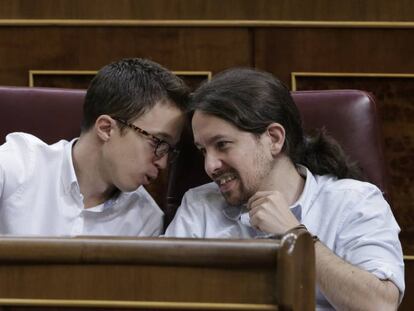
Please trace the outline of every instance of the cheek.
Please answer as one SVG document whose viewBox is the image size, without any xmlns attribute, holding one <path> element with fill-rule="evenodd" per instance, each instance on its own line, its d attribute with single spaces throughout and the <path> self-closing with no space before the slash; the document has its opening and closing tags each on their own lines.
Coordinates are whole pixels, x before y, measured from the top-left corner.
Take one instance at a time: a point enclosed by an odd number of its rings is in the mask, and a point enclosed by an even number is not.
<svg viewBox="0 0 414 311">
<path fill-rule="evenodd" d="M 258 187 L 263 180 L 263 179 L 267 177 L 272 169 L 273 159 L 263 148 L 258 148 L 248 156 L 250 157 L 245 157 L 246 161 L 244 164 L 244 172 L 240 171 L 244 186 L 248 188 L 253 188 L 257 190 Z"/>
<path fill-rule="evenodd" d="M 152 158 L 152 152 L 153 150 L 151 146 L 145 141 L 134 141 L 127 144 L 126 144 L 124 148 L 125 154 L 125 158 L 129 159 L 133 163 L 138 163 L 136 162 L 142 163 L 150 161 Z"/>
</svg>

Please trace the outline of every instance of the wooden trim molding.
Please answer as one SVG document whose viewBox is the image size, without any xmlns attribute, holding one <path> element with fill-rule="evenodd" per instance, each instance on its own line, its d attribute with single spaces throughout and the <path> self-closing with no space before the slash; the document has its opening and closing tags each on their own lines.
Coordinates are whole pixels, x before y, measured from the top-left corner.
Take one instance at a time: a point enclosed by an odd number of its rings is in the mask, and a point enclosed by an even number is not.
<svg viewBox="0 0 414 311">
<path fill-rule="evenodd" d="M 33 87 L 35 86 L 34 82 L 35 76 L 44 75 L 64 75 L 68 76 L 75 75 L 94 75 L 98 72 L 95 70 L 29 70 L 29 87 Z"/>
<path fill-rule="evenodd" d="M 97 72 L 97 70 L 29 70 L 29 87 L 35 87 L 35 76 L 44 75 L 68 76 L 75 75 L 95 75 Z M 212 71 L 171 71 L 175 74 L 181 76 L 205 76 L 210 81 L 212 77 Z"/>
<path fill-rule="evenodd" d="M 98 300 L 72 300 L 50 299 L 8 299 L 0 298 L 0 306 L 27 306 L 58 307 L 85 307 L 89 308 L 93 307 L 114 308 L 126 308 L 145 309 L 149 308 L 162 309 L 195 310 L 262 310 L 277 311 L 278 309 L 277 305 L 263 304 L 249 304 L 227 303 L 209 303 L 187 302 L 174 302 L 168 301 L 164 302 L 152 301 L 120 301 Z"/>
<path fill-rule="evenodd" d="M 297 27 L 320 28 L 414 28 L 414 22 L 394 22 L 350 21 L 312 21 L 290 20 L 148 20 L 92 19 L 0 19 L 0 26 L 88 26 L 92 27 L 96 26 L 117 27 L 121 26 L 128 27 L 210 27 L 283 27 L 290 28 Z"/>
<path fill-rule="evenodd" d="M 358 73 L 350 72 L 346 73 L 342 72 L 291 72 L 291 85 L 292 91 L 297 91 L 297 78 L 300 77 L 362 77 L 383 78 L 414 78 L 414 74 L 400 73 Z"/>
</svg>

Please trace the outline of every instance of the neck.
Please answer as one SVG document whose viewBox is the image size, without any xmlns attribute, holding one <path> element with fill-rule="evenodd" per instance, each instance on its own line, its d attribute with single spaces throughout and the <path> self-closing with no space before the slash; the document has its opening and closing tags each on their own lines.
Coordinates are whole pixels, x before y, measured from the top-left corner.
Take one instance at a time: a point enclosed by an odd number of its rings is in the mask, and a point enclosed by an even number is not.
<svg viewBox="0 0 414 311">
<path fill-rule="evenodd" d="M 285 197 L 289 205 L 291 205 L 298 200 L 304 189 L 305 180 L 299 173 L 296 166 L 288 157 L 284 155 L 280 155 L 275 161 L 270 173 L 266 179 L 261 185 L 260 190 L 263 191 L 278 191 L 282 193 Z"/>
<path fill-rule="evenodd" d="M 109 184 L 103 175 L 103 172 L 100 168 L 100 142 L 93 138 L 92 133 L 85 133 L 84 132 L 73 147 L 72 154 L 73 163 L 80 190 L 84 198 L 83 202 L 85 208 L 96 206 L 103 203 L 112 196 L 116 190 L 114 186 Z"/>
</svg>

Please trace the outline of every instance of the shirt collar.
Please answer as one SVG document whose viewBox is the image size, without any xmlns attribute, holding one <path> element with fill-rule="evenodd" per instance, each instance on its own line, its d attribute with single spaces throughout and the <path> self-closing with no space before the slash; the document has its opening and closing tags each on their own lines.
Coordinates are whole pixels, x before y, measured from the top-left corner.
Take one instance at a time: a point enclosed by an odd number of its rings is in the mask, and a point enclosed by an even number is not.
<svg viewBox="0 0 414 311">
<path fill-rule="evenodd" d="M 289 207 L 300 223 L 302 221 L 302 217 L 306 214 L 309 207 L 313 199 L 312 197 L 312 193 L 316 193 L 313 190 L 316 185 L 316 181 L 313 175 L 309 170 L 309 169 L 302 165 L 297 165 L 297 169 L 299 174 L 305 179 L 305 182 L 303 190 L 297 201 L 295 202 Z"/>
<path fill-rule="evenodd" d="M 62 172 L 61 179 L 65 194 L 70 194 L 79 196 L 79 198 L 82 198 L 80 191 L 79 185 L 75 171 L 74 166 L 72 154 L 73 147 L 76 142 L 78 139 L 77 137 L 64 146 L 64 155 L 62 163 Z M 104 203 L 92 208 L 89 208 L 88 211 L 95 212 L 100 212 L 109 208 L 114 208 L 117 206 L 122 206 L 122 202 L 133 196 L 139 196 L 139 188 L 134 191 L 130 192 L 120 192 L 116 193 L 113 197 L 104 202 Z"/>
<path fill-rule="evenodd" d="M 236 206 L 231 206 L 226 204 L 223 210 L 223 213 L 228 219 L 236 221 L 240 219 L 241 215 L 242 214 L 248 211 L 246 205 Z"/>
<path fill-rule="evenodd" d="M 304 188 L 298 200 L 289 207 L 298 220 L 301 221 L 303 216 L 306 215 L 309 209 L 316 197 L 318 191 L 314 191 L 317 189 L 317 184 L 316 180 L 314 176 L 309 170 L 309 169 L 302 165 L 297 165 L 297 168 L 300 175 L 305 178 L 305 183 Z M 237 206 L 232 206 L 226 205 L 224 209 L 223 208 L 223 213 L 228 219 L 236 221 L 240 219 L 240 216 L 244 213 L 248 211 L 245 205 Z"/>
</svg>

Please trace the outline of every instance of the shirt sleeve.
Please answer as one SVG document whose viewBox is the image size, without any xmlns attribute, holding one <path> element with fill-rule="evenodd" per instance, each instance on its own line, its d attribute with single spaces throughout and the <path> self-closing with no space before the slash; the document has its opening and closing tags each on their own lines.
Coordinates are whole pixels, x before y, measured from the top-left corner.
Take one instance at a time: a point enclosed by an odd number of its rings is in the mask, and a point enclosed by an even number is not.
<svg viewBox="0 0 414 311">
<path fill-rule="evenodd" d="M 6 138 L 6 142 L 0 146 L 0 194 L 2 200 L 6 199 L 11 195 L 23 184 L 27 177 L 31 173 L 33 165 L 32 153 L 23 136 L 15 134 L 9 134 Z"/>
<path fill-rule="evenodd" d="M 404 279 L 404 265 L 401 244 L 398 237 L 400 229 L 393 215 L 390 207 L 377 187 L 372 186 L 367 193 L 362 196 L 357 204 L 349 205 L 353 206 L 345 217 L 337 238 L 336 253 L 345 260 L 350 263 L 372 273 L 382 280 L 391 280 L 398 288 L 400 292 L 400 302 L 403 296 L 405 288 Z"/>
<path fill-rule="evenodd" d="M 202 208 L 202 203 L 194 198 L 194 194 L 193 190 L 188 190 L 184 195 L 180 206 L 173 220 L 168 227 L 165 233 L 165 237 L 182 237 L 201 238 L 205 235 L 203 231 L 205 221 L 200 212 Z"/>
<path fill-rule="evenodd" d="M 2 167 L 2 163 L 0 161 L 0 201 L 1 203 L 1 199 L 3 196 L 4 176 L 4 172 Z M 0 203 L 0 207 L 1 209 L 1 205 Z"/>
</svg>

